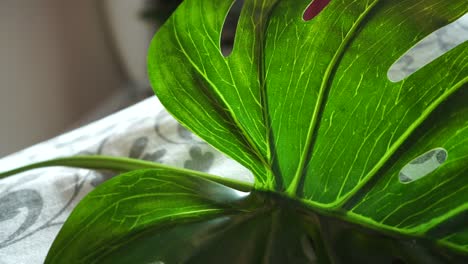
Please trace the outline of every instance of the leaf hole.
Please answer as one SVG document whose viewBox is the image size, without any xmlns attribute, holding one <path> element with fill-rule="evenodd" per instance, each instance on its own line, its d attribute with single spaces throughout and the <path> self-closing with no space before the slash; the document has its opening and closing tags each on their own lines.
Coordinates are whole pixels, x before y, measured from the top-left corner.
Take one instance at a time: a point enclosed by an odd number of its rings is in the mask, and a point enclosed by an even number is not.
<svg viewBox="0 0 468 264">
<path fill-rule="evenodd" d="M 313 0 L 308 6 L 305 10 L 303 14 L 303 19 L 304 21 L 308 21 L 312 19 L 318 15 L 319 13 L 323 11 L 325 7 L 329 4 L 331 0 Z"/>
<path fill-rule="evenodd" d="M 468 13 L 455 21 L 433 32 L 421 40 L 414 46 L 407 51 L 394 63 L 390 67 L 387 73 L 388 79 L 392 82 L 398 82 L 406 78 L 454 48 L 468 40 Z"/>
<path fill-rule="evenodd" d="M 442 165 L 447 159 L 448 155 L 447 151 L 443 148 L 435 148 L 415 158 L 407 164 L 400 170 L 399 175 L 399 179 L 400 183 L 405 184 L 415 181 L 424 177 L 428 175 Z"/>
<path fill-rule="evenodd" d="M 245 0 L 235 0 L 232 4 L 228 13 L 224 21 L 223 29 L 222 29 L 220 42 L 221 52 L 225 57 L 229 56 L 231 54 L 234 43 L 237 27 L 239 22 L 240 14 Z"/>
</svg>

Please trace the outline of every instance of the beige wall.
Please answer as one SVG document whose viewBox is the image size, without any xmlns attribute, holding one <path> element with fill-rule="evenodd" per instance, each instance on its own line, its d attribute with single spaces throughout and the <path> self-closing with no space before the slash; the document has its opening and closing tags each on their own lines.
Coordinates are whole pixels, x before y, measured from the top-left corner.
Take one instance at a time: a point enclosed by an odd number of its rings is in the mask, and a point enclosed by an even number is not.
<svg viewBox="0 0 468 264">
<path fill-rule="evenodd" d="M 122 80 L 121 74 L 108 46 L 108 42 L 102 28 L 102 19 L 96 7 L 98 1 L 90 0 L 71 1 L 47 0 L 34 1 L 30 0 L 1 0 L 0 5 L 0 157 L 63 132 L 84 115 L 90 112 L 98 104 L 119 87 Z"/>
</svg>

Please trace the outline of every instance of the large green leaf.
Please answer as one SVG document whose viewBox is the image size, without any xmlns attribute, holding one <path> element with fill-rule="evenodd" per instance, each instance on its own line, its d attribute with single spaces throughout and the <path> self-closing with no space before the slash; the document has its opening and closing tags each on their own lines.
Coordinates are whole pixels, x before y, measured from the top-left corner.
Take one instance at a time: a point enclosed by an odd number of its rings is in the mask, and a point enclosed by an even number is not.
<svg viewBox="0 0 468 264">
<path fill-rule="evenodd" d="M 149 56 L 150 79 L 156 93 L 164 105 L 179 121 L 208 142 L 252 170 L 256 178 L 256 189 L 279 191 L 294 199 L 298 199 L 311 208 L 374 229 L 419 237 L 426 237 L 457 251 L 468 253 L 468 238 L 466 234 L 466 213 L 468 209 L 468 144 L 467 113 L 468 43 L 462 44 L 400 82 L 394 83 L 388 80 L 387 71 L 394 62 L 421 39 L 437 29 L 455 20 L 468 11 L 465 0 L 408 0 L 404 1 L 376 0 L 360 1 L 334 0 L 314 19 L 303 22 L 302 15 L 310 0 L 246 0 L 240 19 L 233 52 L 226 58 L 220 53 L 219 40 L 224 20 L 233 1 L 217 0 L 186 0 L 156 36 L 151 45 Z M 399 182 L 399 172 L 416 157 L 437 148 L 443 148 L 448 152 L 447 160 L 433 172 L 416 181 L 406 184 Z"/>
</svg>

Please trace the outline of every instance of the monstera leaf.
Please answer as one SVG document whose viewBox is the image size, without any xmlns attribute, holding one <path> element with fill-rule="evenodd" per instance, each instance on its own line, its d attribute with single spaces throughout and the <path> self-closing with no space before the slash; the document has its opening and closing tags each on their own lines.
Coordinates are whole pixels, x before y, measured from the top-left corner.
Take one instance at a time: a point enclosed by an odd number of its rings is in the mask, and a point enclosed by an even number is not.
<svg viewBox="0 0 468 264">
<path fill-rule="evenodd" d="M 468 263 L 468 42 L 460 45 L 401 81 L 392 83 L 387 77 L 389 67 L 410 48 L 427 35 L 458 18 L 468 11 L 466 0 L 362 0 L 333 0 L 320 14 L 306 22 L 302 17 L 311 0 L 245 0 L 231 55 L 224 56 L 219 45 L 223 24 L 234 0 L 186 0 L 156 35 L 149 50 L 149 70 L 151 82 L 159 99 L 178 121 L 209 143 L 250 169 L 256 177 L 253 185 L 186 170 L 142 163 L 126 166 L 133 162 L 121 160 L 108 166 L 125 170 L 153 167 L 157 169 L 132 171 L 104 183 L 81 202 L 67 221 L 49 252 L 46 263 L 394 263 Z"/>
</svg>

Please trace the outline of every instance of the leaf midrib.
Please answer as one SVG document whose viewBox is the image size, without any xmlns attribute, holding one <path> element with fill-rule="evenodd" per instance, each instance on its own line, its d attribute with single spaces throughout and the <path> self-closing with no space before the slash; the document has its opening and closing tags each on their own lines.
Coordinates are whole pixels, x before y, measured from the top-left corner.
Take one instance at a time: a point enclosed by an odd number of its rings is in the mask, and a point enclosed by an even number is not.
<svg viewBox="0 0 468 264">
<path fill-rule="evenodd" d="M 468 82 L 468 76 L 467 76 L 448 89 L 428 106 L 421 114 L 405 131 L 385 153 L 382 157 L 376 164 L 357 185 L 339 199 L 334 202 L 327 205 L 326 207 L 335 208 L 341 207 L 349 201 L 360 190 L 363 186 L 369 182 L 393 155 L 397 150 L 409 137 L 430 115 L 438 106 L 446 100 L 453 94 L 461 87 Z"/>
<path fill-rule="evenodd" d="M 226 108 L 229 110 L 227 115 L 236 126 L 241 132 L 240 135 L 245 139 L 247 144 L 251 149 L 252 154 L 257 158 L 265 168 L 267 172 L 271 172 L 271 167 L 269 162 L 262 156 L 260 151 L 254 141 L 246 130 L 236 117 L 232 113 L 234 112 L 231 107 L 226 101 L 223 95 L 219 91 L 217 87 L 210 79 L 197 65 L 191 58 L 183 46 L 178 36 L 178 32 L 175 24 L 173 21 L 172 26 L 175 38 L 178 44 L 181 49 L 180 51 L 184 54 L 186 58 L 189 62 L 194 68 L 207 82 L 213 89 L 216 94 L 221 100 Z M 267 181 L 261 182 L 268 185 L 268 177 L 269 176 L 265 175 L 266 179 L 263 178 L 262 175 L 254 175 L 257 177 Z M 268 189 L 274 189 L 274 186 L 267 186 Z M 221 59 L 226 63 L 226 58 Z M 267 150 L 269 147 L 267 144 Z M 229 65 L 226 66 L 229 68 Z M 262 121 L 265 123 L 265 120 Z"/>
<path fill-rule="evenodd" d="M 331 82 L 330 78 L 335 70 L 339 65 L 339 61 L 346 50 L 346 49 L 354 36 L 357 30 L 366 24 L 362 23 L 367 16 L 380 1 L 381 0 L 376 0 L 364 10 L 350 29 L 341 43 L 328 65 L 323 78 L 319 91 L 317 100 L 313 112 L 311 122 L 309 126 L 304 149 L 299 162 L 297 170 L 291 183 L 288 187 L 286 191 L 287 194 L 292 197 L 297 197 L 302 190 L 298 188 L 306 175 L 305 170 L 307 166 L 308 155 L 313 151 L 314 145 L 313 140 L 316 134 L 317 125 L 321 116 L 325 103 L 323 100 Z"/>
</svg>

